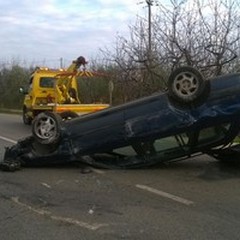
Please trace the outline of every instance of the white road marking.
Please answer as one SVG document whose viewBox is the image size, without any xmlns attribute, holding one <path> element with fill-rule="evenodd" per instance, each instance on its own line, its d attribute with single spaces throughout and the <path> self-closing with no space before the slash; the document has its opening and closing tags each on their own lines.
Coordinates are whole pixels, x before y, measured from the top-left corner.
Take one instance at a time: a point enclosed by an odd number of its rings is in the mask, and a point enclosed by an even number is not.
<svg viewBox="0 0 240 240">
<path fill-rule="evenodd" d="M 43 210 L 34 208 L 26 204 L 20 202 L 18 197 L 12 197 L 11 200 L 15 203 L 23 207 L 27 208 L 27 209 L 36 213 L 40 215 L 49 215 L 52 214 L 48 211 Z"/>
<path fill-rule="evenodd" d="M 109 226 L 109 224 L 102 224 L 94 223 L 96 224 L 91 224 L 77 220 L 78 219 L 69 218 L 58 216 L 53 215 L 50 211 L 40 210 L 42 209 L 37 209 L 31 206 L 26 204 L 19 201 L 19 197 L 12 197 L 11 200 L 16 204 L 22 207 L 24 207 L 33 212 L 43 216 L 48 217 L 53 220 L 59 221 L 61 222 L 73 224 L 77 226 L 85 228 L 89 230 L 95 231 L 99 229 L 100 228 Z"/>
<path fill-rule="evenodd" d="M 191 201 L 174 195 L 169 193 L 165 192 L 149 187 L 145 185 L 141 185 L 137 184 L 136 187 L 143 190 L 156 194 L 163 197 L 168 198 L 170 199 L 186 205 L 190 205 L 194 203 L 194 202 Z"/>
<path fill-rule="evenodd" d="M 57 185 L 58 185 L 64 182 L 66 180 L 61 179 L 59 180 L 54 184 Z"/>
<path fill-rule="evenodd" d="M 102 170 L 101 170 L 94 168 L 91 167 L 90 169 L 94 172 L 98 174 L 102 174 L 102 175 L 106 173 Z"/>
<path fill-rule="evenodd" d="M 43 182 L 40 184 L 47 188 L 51 189 L 51 186 L 48 184 Z"/>
<path fill-rule="evenodd" d="M 1 139 L 8 142 L 15 144 L 18 142 L 16 141 L 2 136 L 0 136 L 0 140 Z"/>
</svg>

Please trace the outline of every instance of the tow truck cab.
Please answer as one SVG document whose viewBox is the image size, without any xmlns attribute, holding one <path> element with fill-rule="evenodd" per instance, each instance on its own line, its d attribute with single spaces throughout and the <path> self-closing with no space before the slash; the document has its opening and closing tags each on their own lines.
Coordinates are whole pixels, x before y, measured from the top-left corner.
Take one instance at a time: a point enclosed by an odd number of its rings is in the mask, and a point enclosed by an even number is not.
<svg viewBox="0 0 240 240">
<path fill-rule="evenodd" d="M 76 66 L 76 61 L 73 62 L 68 69 L 62 69 L 36 68 L 34 72 L 31 74 L 29 82 L 27 88 L 20 88 L 19 91 L 25 95 L 23 105 L 23 123 L 29 125 L 32 121 L 39 113 L 47 111 L 55 112 L 60 114 L 65 113 L 70 113 L 78 115 L 81 115 L 96 111 L 101 110 L 108 107 L 110 105 L 101 103 L 83 104 L 81 103 L 78 96 L 78 89 L 77 78 L 83 76 L 90 77 L 94 75 L 88 71 L 82 71 L 77 72 L 77 68 L 80 66 Z"/>
</svg>

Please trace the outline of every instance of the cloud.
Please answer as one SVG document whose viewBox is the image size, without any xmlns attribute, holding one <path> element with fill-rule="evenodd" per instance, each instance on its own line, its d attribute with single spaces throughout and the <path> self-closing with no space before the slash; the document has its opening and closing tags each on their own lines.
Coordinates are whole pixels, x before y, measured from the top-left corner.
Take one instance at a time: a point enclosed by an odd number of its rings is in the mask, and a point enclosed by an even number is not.
<svg viewBox="0 0 240 240">
<path fill-rule="evenodd" d="M 40 1 L 36 0 L 16 0 L 6 1 L 0 0 L 0 8 L 2 12 L 0 16 L 0 42 L 1 48 L 0 59 L 4 59 L 19 56 L 25 60 L 38 59 L 58 59 L 61 57 L 68 59 L 75 58 L 80 53 L 89 57 L 97 53 L 98 49 L 114 43 L 115 37 L 118 32 L 125 34 L 128 30 L 128 24 L 135 19 L 136 16 L 143 8 L 137 4 L 139 0 L 123 0 L 119 1 L 109 0 L 67 0 L 44 0 Z"/>
</svg>

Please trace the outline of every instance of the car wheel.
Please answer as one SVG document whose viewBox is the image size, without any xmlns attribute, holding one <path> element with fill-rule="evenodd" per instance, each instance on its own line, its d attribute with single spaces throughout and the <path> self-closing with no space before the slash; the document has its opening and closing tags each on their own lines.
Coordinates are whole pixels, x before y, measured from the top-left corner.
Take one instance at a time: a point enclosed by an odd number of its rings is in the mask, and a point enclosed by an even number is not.
<svg viewBox="0 0 240 240">
<path fill-rule="evenodd" d="M 61 122 L 62 122 L 61 118 L 58 114 L 51 112 L 45 112 L 38 114 L 34 119 L 34 120 L 32 124 L 32 133 L 37 142 L 41 143 L 42 144 L 53 144 L 57 143 L 60 139 L 61 133 Z"/>
<path fill-rule="evenodd" d="M 70 111 L 65 111 L 61 113 L 60 114 L 61 119 L 62 117 L 62 121 L 64 121 L 64 122 L 78 117 L 78 114 L 76 112 Z"/>
<path fill-rule="evenodd" d="M 184 67 L 181 67 L 172 72 L 168 80 L 168 95 L 170 99 L 184 105 L 188 105 L 193 106 L 191 105 L 201 104 L 207 97 L 209 93 L 210 89 L 210 83 L 204 79 L 201 73 L 196 69 L 192 67 L 188 66 Z"/>
<path fill-rule="evenodd" d="M 31 119 L 27 114 L 27 110 L 25 106 L 23 109 L 23 116 L 22 114 L 23 119 L 23 123 L 26 125 L 31 125 L 32 121 L 32 117 Z"/>
</svg>

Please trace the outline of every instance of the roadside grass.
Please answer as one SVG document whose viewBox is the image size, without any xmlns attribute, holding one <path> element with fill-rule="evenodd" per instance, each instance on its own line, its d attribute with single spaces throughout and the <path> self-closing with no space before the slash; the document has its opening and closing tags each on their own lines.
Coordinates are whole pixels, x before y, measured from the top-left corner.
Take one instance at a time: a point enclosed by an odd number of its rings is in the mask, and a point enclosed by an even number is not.
<svg viewBox="0 0 240 240">
<path fill-rule="evenodd" d="M 4 113 L 17 114 L 21 115 L 22 114 L 22 110 L 18 109 L 14 109 L 0 108 L 0 113 Z"/>
</svg>

